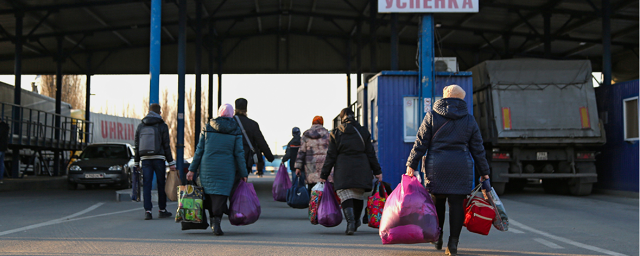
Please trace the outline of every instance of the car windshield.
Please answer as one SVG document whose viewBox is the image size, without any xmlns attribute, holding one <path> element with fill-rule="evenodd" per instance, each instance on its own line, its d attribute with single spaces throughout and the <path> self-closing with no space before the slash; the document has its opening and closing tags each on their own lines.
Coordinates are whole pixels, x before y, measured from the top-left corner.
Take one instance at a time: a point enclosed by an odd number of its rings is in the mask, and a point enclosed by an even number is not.
<svg viewBox="0 0 640 256">
<path fill-rule="evenodd" d="M 112 159 L 123 158 L 128 158 L 126 146 L 122 145 L 94 145 L 86 148 L 83 152 L 80 157 L 81 159 L 102 158 L 108 158 Z"/>
</svg>

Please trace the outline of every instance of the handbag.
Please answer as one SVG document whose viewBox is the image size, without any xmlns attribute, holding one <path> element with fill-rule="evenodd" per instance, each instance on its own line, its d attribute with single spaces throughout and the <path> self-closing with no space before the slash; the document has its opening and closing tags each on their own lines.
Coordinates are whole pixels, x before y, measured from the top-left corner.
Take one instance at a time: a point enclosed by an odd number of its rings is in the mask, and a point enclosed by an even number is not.
<svg viewBox="0 0 640 256">
<path fill-rule="evenodd" d="M 297 176 L 296 181 L 291 188 L 287 189 L 287 203 L 290 207 L 298 209 L 303 209 L 309 207 L 309 203 L 310 199 L 308 192 L 304 185 L 304 181 L 302 180 L 300 176 Z"/>
<path fill-rule="evenodd" d="M 318 224 L 318 210 L 320 203 L 320 199 L 321 199 L 324 188 L 324 183 L 320 182 L 319 182 L 312 188 L 310 198 L 309 205 L 308 214 L 311 224 L 316 225 Z"/>
<path fill-rule="evenodd" d="M 372 196 L 369 196 L 368 198 L 366 210 L 368 221 L 367 222 L 369 227 L 379 228 L 380 222 L 387 197 L 388 193 L 385 187 L 382 182 L 376 181 L 373 192 Z"/>
<path fill-rule="evenodd" d="M 482 197 L 475 194 L 480 191 L 482 184 L 479 184 L 472 192 L 472 194 L 464 201 L 465 209 L 465 219 L 463 225 L 467 227 L 470 232 L 476 233 L 484 235 L 488 235 L 492 225 L 493 221 L 496 216 L 496 212 L 494 207 Z"/>
<path fill-rule="evenodd" d="M 167 178 L 165 186 L 165 190 L 167 198 L 172 201 L 177 201 L 178 199 L 178 186 L 181 185 L 181 181 L 178 175 L 177 169 L 172 171 L 169 171 L 168 175 L 167 173 Z"/>
<path fill-rule="evenodd" d="M 203 188 L 192 184 L 178 186 L 178 195 L 179 199 L 178 203 L 178 207 L 175 219 L 176 222 L 183 222 L 202 223 L 205 217 L 204 210 L 204 192 Z"/>
</svg>

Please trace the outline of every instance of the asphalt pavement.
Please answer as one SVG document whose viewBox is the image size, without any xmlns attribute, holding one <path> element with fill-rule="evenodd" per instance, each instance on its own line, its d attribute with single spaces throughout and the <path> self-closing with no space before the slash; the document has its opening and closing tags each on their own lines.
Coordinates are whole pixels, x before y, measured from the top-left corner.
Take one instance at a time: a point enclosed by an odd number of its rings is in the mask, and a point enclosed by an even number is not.
<svg viewBox="0 0 640 256">
<path fill-rule="evenodd" d="M 274 202 L 270 193 L 274 175 L 266 175 L 262 179 L 251 175 L 249 180 L 256 188 L 262 207 L 262 214 L 256 223 L 246 226 L 231 226 L 225 216 L 222 225 L 225 235 L 216 238 L 210 230 L 180 231 L 180 225 L 173 218 L 157 219 L 157 206 L 153 211 L 154 219 L 145 222 L 142 202 L 115 201 L 115 188 L 105 187 L 90 190 L 80 189 L 73 191 L 58 189 L 11 191 L 0 191 L 0 255 L 314 255 L 444 255 L 444 250 L 436 251 L 431 244 L 391 245 L 382 245 L 377 229 L 361 226 L 354 236 L 345 236 L 346 222 L 332 228 L 309 224 L 306 209 L 294 209 L 281 202 Z M 540 188 L 532 188 L 519 193 L 503 195 L 502 199 L 511 221 L 510 231 L 504 233 L 493 228 L 487 237 L 463 230 L 458 248 L 461 255 L 639 255 L 639 245 L 638 199 L 606 195 L 595 195 L 580 197 L 544 194 Z M 169 202 L 168 207 L 175 215 L 176 202 Z M 445 228 L 445 244 L 448 233 L 448 224 Z"/>
</svg>

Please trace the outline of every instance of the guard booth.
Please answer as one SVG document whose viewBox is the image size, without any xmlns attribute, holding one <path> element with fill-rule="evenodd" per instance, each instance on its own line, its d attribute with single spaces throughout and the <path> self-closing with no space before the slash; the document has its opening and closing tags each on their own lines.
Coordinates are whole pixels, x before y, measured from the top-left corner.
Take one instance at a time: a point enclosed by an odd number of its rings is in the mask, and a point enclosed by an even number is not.
<svg viewBox="0 0 640 256">
<path fill-rule="evenodd" d="M 435 86 L 432 98 L 421 98 L 419 75 L 417 71 L 382 71 L 370 79 L 367 85 L 358 87 L 358 103 L 356 115 L 360 117 L 364 116 L 364 107 L 368 109 L 366 118 L 357 118 L 362 126 L 366 120 L 374 148 L 381 166 L 384 180 L 390 183 L 394 189 L 400 183 L 402 175 L 406 172 L 406 162 L 412 148 L 419 127 L 424 117 L 422 110 L 430 111 L 432 103 L 442 98 L 442 91 L 445 86 L 456 84 L 462 87 L 466 93 L 465 101 L 467 102 L 469 113 L 473 113 L 472 84 L 471 72 L 435 72 Z"/>
</svg>

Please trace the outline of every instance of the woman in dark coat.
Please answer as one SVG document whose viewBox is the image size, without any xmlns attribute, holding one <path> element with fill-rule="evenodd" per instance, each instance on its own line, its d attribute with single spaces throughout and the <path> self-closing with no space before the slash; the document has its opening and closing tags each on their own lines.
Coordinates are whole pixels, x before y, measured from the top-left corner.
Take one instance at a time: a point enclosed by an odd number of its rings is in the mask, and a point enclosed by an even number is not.
<svg viewBox="0 0 640 256">
<path fill-rule="evenodd" d="M 426 161 L 423 165 L 426 187 L 435 199 L 440 228 L 443 228 L 445 217 L 445 201 L 449 200 L 449 209 L 450 235 L 446 252 L 447 255 L 457 255 L 457 246 L 464 219 L 463 200 L 471 193 L 474 175 L 473 170 L 473 160 L 478 168 L 482 180 L 489 179 L 489 166 L 487 162 L 482 139 L 478 126 L 473 116 L 468 113 L 466 102 L 463 100 L 466 94 L 462 88 L 457 85 L 451 85 L 444 88 L 443 93 L 444 98 L 435 102 L 433 110 L 427 113 L 419 129 L 416 140 L 407 162 L 407 175 L 413 176 L 421 158 L 427 153 Z M 442 232 L 435 246 L 438 250 L 442 249 Z"/>
<path fill-rule="evenodd" d="M 233 117 L 233 107 L 229 104 L 223 104 L 218 111 L 219 117 L 211 120 L 206 126 L 206 130 L 202 133 L 187 175 L 187 180 L 193 180 L 194 173 L 200 170 L 200 181 L 205 193 L 205 206 L 210 212 L 214 235 L 223 235 L 220 225 L 222 215 L 228 211 L 227 204 L 227 200 L 231 193 L 236 177 L 241 177 L 245 182 L 248 175 L 244 155 L 242 132 Z"/>
<path fill-rule="evenodd" d="M 334 169 L 333 179 L 336 192 L 341 200 L 341 204 L 347 223 L 346 235 L 351 235 L 356 231 L 361 222 L 360 217 L 364 204 L 364 192 L 371 191 L 373 174 L 378 180 L 382 181 L 382 173 L 371 140 L 369 132 L 355 121 L 354 114 L 350 108 L 344 108 L 339 115 L 342 124 L 331 132 L 330 143 L 320 177 L 323 183 L 327 180 L 333 167 Z"/>
</svg>

